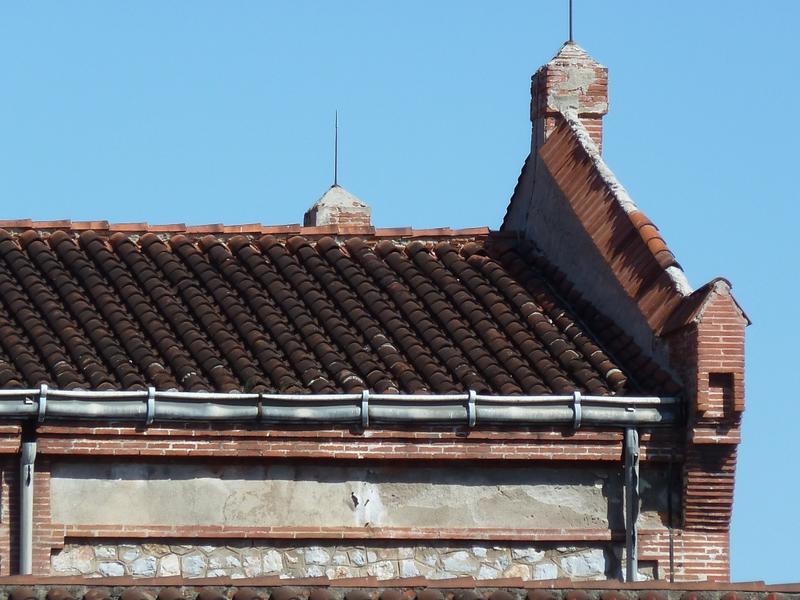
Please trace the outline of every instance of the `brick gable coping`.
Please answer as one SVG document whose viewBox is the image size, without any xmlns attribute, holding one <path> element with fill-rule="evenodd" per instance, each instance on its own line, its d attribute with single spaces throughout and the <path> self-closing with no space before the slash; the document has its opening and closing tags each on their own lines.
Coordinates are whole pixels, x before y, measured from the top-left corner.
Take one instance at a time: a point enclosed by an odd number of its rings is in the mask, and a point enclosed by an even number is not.
<svg viewBox="0 0 800 600">
<path fill-rule="evenodd" d="M 598 148 L 580 121 L 564 117 L 539 151 L 542 160 L 578 219 L 624 290 L 636 303 L 655 333 L 659 333 L 670 316 L 692 291 L 682 269 L 655 226 L 636 205 L 602 159 Z"/>
</svg>

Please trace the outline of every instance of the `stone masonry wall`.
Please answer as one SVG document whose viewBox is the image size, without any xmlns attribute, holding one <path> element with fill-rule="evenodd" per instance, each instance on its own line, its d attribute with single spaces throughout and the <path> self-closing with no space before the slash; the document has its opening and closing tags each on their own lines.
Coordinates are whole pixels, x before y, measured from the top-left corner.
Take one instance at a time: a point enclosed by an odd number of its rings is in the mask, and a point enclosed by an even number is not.
<svg viewBox="0 0 800 600">
<path fill-rule="evenodd" d="M 241 542 L 224 546 L 212 543 L 200 545 L 119 543 L 108 545 L 78 542 L 67 545 L 51 557 L 51 576 L 79 575 L 93 577 L 111 577 L 115 576 L 152 577 L 180 576 L 185 578 L 214 577 L 242 578 L 264 576 L 278 576 L 282 578 L 327 577 L 331 579 L 372 576 L 382 579 L 423 576 L 432 579 L 444 579 L 465 576 L 486 579 L 520 577 L 526 580 L 542 580 L 566 577 L 575 580 L 604 580 L 619 570 L 619 550 L 611 547 L 574 547 L 545 545 L 505 544 L 501 545 L 430 543 L 411 547 L 407 542 L 358 545 L 327 543 L 304 546 L 287 544 Z"/>
</svg>

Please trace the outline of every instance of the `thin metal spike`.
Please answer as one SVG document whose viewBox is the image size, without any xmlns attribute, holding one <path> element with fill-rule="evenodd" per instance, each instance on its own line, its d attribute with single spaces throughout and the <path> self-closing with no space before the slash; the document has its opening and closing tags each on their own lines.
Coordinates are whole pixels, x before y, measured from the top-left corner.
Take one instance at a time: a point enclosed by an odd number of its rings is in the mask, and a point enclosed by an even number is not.
<svg viewBox="0 0 800 600">
<path fill-rule="evenodd" d="M 573 43 L 573 0 L 569 0 L 569 36 L 568 41 Z"/>
<path fill-rule="evenodd" d="M 334 160 L 334 186 L 338 186 L 338 109 L 335 113 L 335 137 Z"/>
</svg>

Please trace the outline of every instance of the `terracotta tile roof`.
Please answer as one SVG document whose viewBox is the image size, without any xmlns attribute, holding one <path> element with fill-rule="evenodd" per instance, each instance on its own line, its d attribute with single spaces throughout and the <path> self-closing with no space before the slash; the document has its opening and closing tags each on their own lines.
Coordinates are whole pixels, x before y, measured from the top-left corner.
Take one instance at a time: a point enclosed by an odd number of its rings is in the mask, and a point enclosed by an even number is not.
<svg viewBox="0 0 800 600">
<path fill-rule="evenodd" d="M 569 282 L 523 244 L 487 230 L 374 230 L 368 235 L 349 236 L 343 231 L 293 229 L 262 236 L 262 226 L 213 226 L 176 230 L 176 226 L 122 227 L 96 230 L 98 223 L 26 223 L 29 228 L 5 223 L 12 231 L 0 230 L 0 386 L 31 387 L 44 383 L 56 388 L 137 389 L 150 384 L 160 389 L 235 391 L 324 392 L 328 391 L 427 392 L 475 391 L 504 394 L 567 393 L 577 389 L 593 394 L 675 393 L 675 385 L 624 338 L 619 330 L 570 289 Z"/>
<path fill-rule="evenodd" d="M 37 578 L 26 576 L 5 578 L 4 595 L 9 600 L 358 600 L 699 600 L 732 600 L 748 598 L 782 598 L 789 600 L 800 598 L 800 584 L 767 585 L 763 582 L 729 583 L 714 582 L 674 583 L 659 581 L 624 583 L 617 581 L 581 581 L 558 580 L 525 582 L 518 578 L 480 581 L 467 578 L 443 580 L 405 579 L 378 581 L 374 578 L 331 580 L 324 578 L 290 581 L 265 578 L 242 580 L 213 579 L 189 580 L 170 578 L 136 581 L 128 577 L 109 578 L 100 584 L 78 578 Z M 16 580 L 28 587 L 15 587 Z"/>
</svg>

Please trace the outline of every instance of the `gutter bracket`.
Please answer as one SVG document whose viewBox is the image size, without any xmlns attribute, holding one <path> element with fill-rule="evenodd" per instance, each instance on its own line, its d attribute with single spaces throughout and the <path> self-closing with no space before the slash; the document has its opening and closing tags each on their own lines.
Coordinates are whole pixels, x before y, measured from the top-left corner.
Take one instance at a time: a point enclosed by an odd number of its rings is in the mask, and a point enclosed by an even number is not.
<svg viewBox="0 0 800 600">
<path fill-rule="evenodd" d="M 364 429 L 369 428 L 369 391 L 365 389 L 361 393 L 361 424 Z"/>
<path fill-rule="evenodd" d="M 574 415 L 573 428 L 578 430 L 581 426 L 582 415 L 581 396 L 581 392 L 576 389 L 573 393 L 573 409 Z"/>
<path fill-rule="evenodd" d="M 47 396 L 48 388 L 47 384 L 43 383 L 39 387 L 38 410 L 38 414 L 37 419 L 38 423 L 44 422 L 46 414 L 47 404 Z"/>
<path fill-rule="evenodd" d="M 145 424 L 149 426 L 154 422 L 155 414 L 155 387 L 151 386 L 148 386 L 147 391 L 147 403 L 146 410 L 147 408 Z"/>
<path fill-rule="evenodd" d="M 477 418 L 476 402 L 477 392 L 473 389 L 468 390 L 467 407 L 468 425 L 471 429 L 476 426 Z"/>
</svg>

